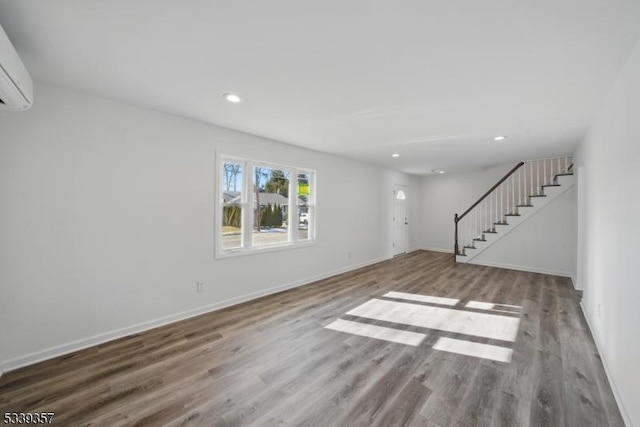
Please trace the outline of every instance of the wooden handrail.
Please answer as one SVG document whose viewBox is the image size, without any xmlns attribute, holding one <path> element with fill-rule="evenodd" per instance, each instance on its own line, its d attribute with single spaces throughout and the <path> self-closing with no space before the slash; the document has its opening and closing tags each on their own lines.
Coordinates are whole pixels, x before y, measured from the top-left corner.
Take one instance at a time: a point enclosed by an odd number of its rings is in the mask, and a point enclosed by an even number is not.
<svg viewBox="0 0 640 427">
<path fill-rule="evenodd" d="M 525 164 L 524 162 L 520 162 L 511 170 L 500 180 L 460 216 L 456 213 L 454 216 L 455 229 L 454 252 L 454 263 L 459 252 L 458 233 L 458 222 L 463 218 L 474 208 L 479 204 L 490 194 L 498 187 L 516 171 Z"/>
<path fill-rule="evenodd" d="M 458 224 L 461 220 L 495 191 L 502 184 L 516 172 L 520 168 L 526 164 L 523 160 L 516 165 L 472 205 L 460 215 L 454 214 L 455 231 L 454 242 L 454 261 L 458 255 L 465 255 L 465 246 L 462 246 L 462 254 L 460 250 L 458 231 Z M 574 166 L 573 161 L 569 166 L 567 164 L 571 156 L 565 156 L 551 159 L 543 159 L 527 162 L 535 165 L 536 169 L 536 186 L 539 186 L 540 174 L 542 173 L 542 189 L 544 189 L 547 177 L 546 170 L 547 160 L 551 161 L 551 170 L 552 174 L 556 158 L 558 162 L 557 165 L 560 170 L 555 176 L 561 175 L 572 174 Z M 533 192 L 533 168 L 531 171 L 531 192 Z M 564 172 L 562 172 L 562 167 L 559 162 L 564 158 Z M 507 224 L 503 219 L 499 222 L 493 224 Z M 540 195 L 540 188 L 535 194 L 528 197 Z M 474 243 L 470 242 L 468 246 L 475 249 Z M 513 198 L 515 199 L 515 191 L 512 185 Z M 542 162 L 543 168 L 542 172 L 540 170 L 540 162 Z M 509 196 L 507 193 L 507 204 L 509 204 Z M 475 240 L 481 240 L 475 238 L 475 236 L 471 236 Z M 520 195 L 520 189 L 518 189 L 518 195 Z M 485 221 L 481 217 L 480 222 Z M 513 215 L 508 213 L 502 215 Z M 498 208 L 496 201 L 496 211 Z"/>
<path fill-rule="evenodd" d="M 457 213 L 454 219 L 456 224 L 470 212 L 474 208 L 479 204 L 500 185 L 521 167 L 524 165 L 524 162 L 520 162 L 492 187 L 470 207 L 462 214 L 458 216 Z"/>
</svg>

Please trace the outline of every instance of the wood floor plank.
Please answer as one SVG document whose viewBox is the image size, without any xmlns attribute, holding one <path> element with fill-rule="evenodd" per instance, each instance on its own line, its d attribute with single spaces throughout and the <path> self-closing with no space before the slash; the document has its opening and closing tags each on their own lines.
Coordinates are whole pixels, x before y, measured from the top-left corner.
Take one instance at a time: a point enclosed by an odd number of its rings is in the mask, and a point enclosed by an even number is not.
<svg viewBox="0 0 640 427">
<path fill-rule="evenodd" d="M 579 297 L 567 278 L 467 264 L 455 264 L 450 254 L 419 251 L 310 284 L 96 346 L 8 373 L 0 379 L 0 412 L 55 411 L 54 425 L 93 426 L 258 426 L 283 425 L 316 426 L 496 426 L 619 426 L 623 423 L 595 346 L 579 306 Z M 338 320 L 356 322 L 357 330 L 384 330 L 384 340 L 324 328 Z M 422 341 L 392 342 L 395 331 L 425 335 Z M 515 324 L 514 342 L 488 328 L 500 328 Z M 511 359 L 500 360 L 482 352 L 495 347 Z M 492 319 L 482 329 L 468 324 L 476 319 Z M 440 316 L 424 322 L 414 316 Z M 401 292 L 409 295 L 384 296 L 389 292 Z M 376 314 L 376 307 L 385 307 L 384 315 Z M 463 345 L 446 347 L 440 344 L 454 342 Z M 452 330 L 453 319 L 461 326 Z M 366 304 L 375 299 L 383 304 Z M 455 300 L 453 305 L 440 302 Z"/>
</svg>

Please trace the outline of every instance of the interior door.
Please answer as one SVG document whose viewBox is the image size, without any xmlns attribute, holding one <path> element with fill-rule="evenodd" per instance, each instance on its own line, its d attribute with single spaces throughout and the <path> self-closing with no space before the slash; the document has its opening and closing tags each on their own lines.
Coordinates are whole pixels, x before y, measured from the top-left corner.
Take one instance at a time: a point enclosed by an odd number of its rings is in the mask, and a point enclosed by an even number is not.
<svg viewBox="0 0 640 427">
<path fill-rule="evenodd" d="M 394 198 L 393 237 L 393 256 L 406 253 L 407 249 L 408 231 L 407 208 L 407 191 L 405 185 L 395 184 L 393 194 Z"/>
</svg>

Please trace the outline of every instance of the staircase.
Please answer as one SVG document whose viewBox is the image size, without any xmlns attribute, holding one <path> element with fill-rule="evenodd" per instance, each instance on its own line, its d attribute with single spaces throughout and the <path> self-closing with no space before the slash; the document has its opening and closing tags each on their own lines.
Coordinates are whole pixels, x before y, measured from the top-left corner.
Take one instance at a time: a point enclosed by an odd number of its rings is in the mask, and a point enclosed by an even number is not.
<svg viewBox="0 0 640 427">
<path fill-rule="evenodd" d="M 534 160 L 519 163 L 476 202 L 461 215 L 455 214 L 455 262 L 468 263 L 489 247 L 494 244 L 574 185 L 573 166 L 571 156 Z"/>
</svg>

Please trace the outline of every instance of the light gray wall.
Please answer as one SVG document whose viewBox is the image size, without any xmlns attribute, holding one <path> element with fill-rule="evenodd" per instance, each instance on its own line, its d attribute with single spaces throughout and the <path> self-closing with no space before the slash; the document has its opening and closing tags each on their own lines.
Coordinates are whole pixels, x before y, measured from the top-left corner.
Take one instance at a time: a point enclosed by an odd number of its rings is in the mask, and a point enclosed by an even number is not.
<svg viewBox="0 0 640 427">
<path fill-rule="evenodd" d="M 416 226 L 412 229 L 420 248 L 453 253 L 454 239 L 454 213 L 462 214 L 469 207 L 511 169 L 515 164 L 501 165 L 485 170 L 465 173 L 440 174 L 422 177 L 419 188 L 419 216 Z"/>
<path fill-rule="evenodd" d="M 639 255 L 640 223 L 638 216 L 640 209 L 640 46 L 638 46 L 612 90 L 586 138 L 581 145 L 574 159 L 581 175 L 579 192 L 579 239 L 580 243 L 578 281 L 584 290 L 583 307 L 616 395 L 629 424 L 640 426 L 640 370 L 637 365 L 640 358 L 640 281 L 637 264 Z"/>
<path fill-rule="evenodd" d="M 35 107 L 25 113 L 0 112 L 0 237 L 0 358 L 5 370 L 78 348 L 349 269 L 391 256 L 393 183 L 412 184 L 408 176 L 364 164 L 169 115 L 60 89 L 37 82 Z M 216 152 L 309 168 L 317 171 L 317 242 L 314 246 L 214 260 L 214 189 Z M 195 293 L 195 281 L 205 282 L 205 293 Z M 410 216 L 416 207 L 409 203 Z"/>
<path fill-rule="evenodd" d="M 488 248 L 474 259 L 472 263 L 559 275 L 573 278 L 575 283 L 575 271 L 577 232 L 577 222 L 576 193 L 575 186 L 559 196 L 501 239 L 498 243 Z"/>
<path fill-rule="evenodd" d="M 422 199 L 423 191 L 423 176 L 418 176 L 410 175 L 409 178 L 411 184 L 412 194 L 408 195 L 410 204 L 410 220 L 409 247 L 413 250 L 423 249 L 424 238 L 423 237 L 425 225 L 424 224 L 424 208 Z"/>
</svg>

